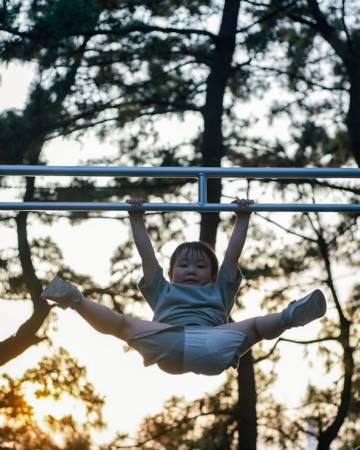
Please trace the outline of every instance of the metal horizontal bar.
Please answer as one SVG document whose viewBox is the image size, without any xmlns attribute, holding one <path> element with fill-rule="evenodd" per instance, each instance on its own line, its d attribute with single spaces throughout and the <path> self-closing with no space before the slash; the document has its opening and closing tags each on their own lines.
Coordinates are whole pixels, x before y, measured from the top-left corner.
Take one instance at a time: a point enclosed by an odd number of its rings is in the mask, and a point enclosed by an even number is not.
<svg viewBox="0 0 360 450">
<path fill-rule="evenodd" d="M 128 211 L 133 210 L 132 206 L 124 202 L 60 202 L 0 202 L 0 210 L 35 211 L 52 211 L 56 210 L 63 211 Z M 360 213 L 360 203 L 350 204 L 288 204 L 290 203 L 280 204 L 273 203 L 269 204 L 254 204 L 243 211 L 294 212 L 356 212 Z M 239 208 L 234 204 L 210 203 L 144 203 L 144 211 L 193 211 L 206 212 L 235 211 Z"/>
<path fill-rule="evenodd" d="M 0 175 L 43 176 L 94 176 L 117 177 L 165 177 L 188 178 L 197 177 L 202 173 L 208 178 L 260 178 L 264 179 L 269 178 L 295 179 L 326 178 L 360 178 L 360 168 L 299 168 L 283 167 L 269 168 L 247 167 L 137 167 L 103 166 L 82 167 L 76 166 L 48 166 L 26 165 L 0 165 Z"/>
</svg>

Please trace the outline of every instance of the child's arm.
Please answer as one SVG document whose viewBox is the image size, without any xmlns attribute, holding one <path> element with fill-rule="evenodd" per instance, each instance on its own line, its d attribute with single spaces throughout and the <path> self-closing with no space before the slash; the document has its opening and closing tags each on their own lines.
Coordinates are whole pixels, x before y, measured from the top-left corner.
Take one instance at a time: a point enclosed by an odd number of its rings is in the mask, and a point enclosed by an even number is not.
<svg viewBox="0 0 360 450">
<path fill-rule="evenodd" d="M 159 268 L 159 264 L 155 255 L 154 250 L 146 229 L 143 216 L 144 212 L 138 209 L 142 207 L 143 200 L 136 199 L 127 200 L 134 206 L 134 211 L 129 211 L 130 224 L 135 244 L 140 255 L 142 262 L 143 271 L 145 284 L 150 284 Z"/>
<path fill-rule="evenodd" d="M 224 256 L 224 260 L 222 264 L 226 271 L 226 272 L 231 279 L 234 279 L 238 270 L 238 262 L 246 239 L 248 226 L 251 212 L 239 211 L 236 212 L 236 219 L 233 231 L 229 241 L 227 249 Z M 236 203 L 240 208 L 245 208 L 249 206 L 254 203 L 252 200 L 241 200 L 237 199 L 232 203 Z"/>
</svg>

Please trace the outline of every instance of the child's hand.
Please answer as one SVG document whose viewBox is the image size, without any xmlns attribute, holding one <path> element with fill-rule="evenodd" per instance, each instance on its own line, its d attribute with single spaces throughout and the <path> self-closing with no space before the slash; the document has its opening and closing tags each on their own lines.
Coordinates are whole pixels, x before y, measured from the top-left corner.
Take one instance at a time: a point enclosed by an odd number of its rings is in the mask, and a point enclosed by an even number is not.
<svg viewBox="0 0 360 450">
<path fill-rule="evenodd" d="M 127 199 L 126 202 L 127 203 L 131 204 L 132 208 L 133 209 L 129 210 L 129 215 L 134 216 L 143 216 L 144 212 L 143 203 L 146 202 L 146 199 L 142 198 L 130 198 L 132 199 Z"/>
<path fill-rule="evenodd" d="M 237 204 L 238 208 L 238 210 L 234 212 L 238 217 L 243 216 L 249 216 L 251 213 L 251 211 L 245 211 L 244 209 L 249 207 L 250 205 L 254 204 L 254 201 L 252 200 L 246 199 L 242 199 L 236 198 L 235 200 L 230 203 Z M 243 211 L 241 210 L 242 208 L 243 210 Z"/>
</svg>

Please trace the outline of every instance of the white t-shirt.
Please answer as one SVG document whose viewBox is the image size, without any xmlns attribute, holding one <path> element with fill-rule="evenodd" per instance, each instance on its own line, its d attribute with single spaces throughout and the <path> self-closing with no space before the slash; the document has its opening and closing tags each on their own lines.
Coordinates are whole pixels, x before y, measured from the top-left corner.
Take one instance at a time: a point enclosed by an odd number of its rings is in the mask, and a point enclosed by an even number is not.
<svg viewBox="0 0 360 450">
<path fill-rule="evenodd" d="M 235 279 L 229 279 L 225 269 L 221 267 L 216 281 L 203 285 L 191 285 L 168 282 L 163 275 L 163 269 L 160 267 L 158 272 L 150 285 L 146 285 L 143 277 L 139 282 L 138 287 L 154 313 L 153 321 L 167 323 L 173 325 L 192 326 L 196 325 L 201 326 L 215 326 L 227 323 L 237 293 L 242 279 L 240 271 L 238 269 Z"/>
</svg>

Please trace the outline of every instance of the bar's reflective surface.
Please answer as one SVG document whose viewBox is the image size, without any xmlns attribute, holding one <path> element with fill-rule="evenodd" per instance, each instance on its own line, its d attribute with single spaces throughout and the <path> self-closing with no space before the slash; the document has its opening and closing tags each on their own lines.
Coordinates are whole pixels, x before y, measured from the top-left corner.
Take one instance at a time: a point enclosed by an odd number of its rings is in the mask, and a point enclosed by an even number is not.
<svg viewBox="0 0 360 450">
<path fill-rule="evenodd" d="M 129 211 L 132 207 L 127 203 L 105 202 L 6 202 L 0 202 L 0 210 L 46 211 L 52 211 L 56 210 L 67 211 L 91 211 L 95 210 L 102 211 Z M 360 212 L 360 203 L 348 204 L 312 204 L 280 203 L 260 204 L 254 204 L 243 210 L 256 211 L 291 212 L 316 212 Z M 144 203 L 144 211 L 192 211 L 207 212 L 230 211 L 237 211 L 236 205 L 228 203 Z"/>
<path fill-rule="evenodd" d="M 0 165 L 0 175 L 47 176 L 88 176 L 129 177 L 177 177 L 181 178 L 192 177 L 196 178 L 200 174 L 204 174 L 208 178 L 281 178 L 285 179 L 302 178 L 360 178 L 360 168 L 295 168 L 291 167 L 271 168 L 267 167 L 263 168 L 259 167 L 131 167 L 109 166 L 46 166 L 24 165 Z"/>
</svg>

